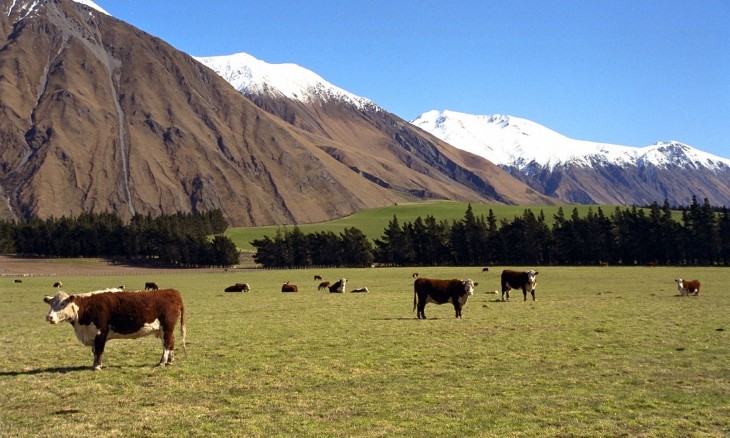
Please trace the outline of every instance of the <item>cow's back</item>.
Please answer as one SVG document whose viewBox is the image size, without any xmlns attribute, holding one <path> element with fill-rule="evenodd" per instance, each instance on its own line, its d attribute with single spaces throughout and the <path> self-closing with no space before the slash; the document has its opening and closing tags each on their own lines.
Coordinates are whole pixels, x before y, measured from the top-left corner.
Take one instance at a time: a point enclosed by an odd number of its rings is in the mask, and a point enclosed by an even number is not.
<svg viewBox="0 0 730 438">
<path fill-rule="evenodd" d="M 445 302 L 455 294 L 458 295 L 463 292 L 463 287 L 458 280 L 428 279 L 430 278 L 417 278 L 414 282 L 414 292 L 420 297 L 430 297 L 435 300 Z"/>
<path fill-rule="evenodd" d="M 151 324 L 158 320 L 161 325 L 174 325 L 184 310 L 183 300 L 179 292 L 173 288 L 154 291 L 122 292 L 109 292 L 75 297 L 74 301 L 80 306 L 79 323 L 83 325 L 93 324 L 98 327 L 105 326 L 110 326 L 114 332 L 124 335 L 137 332 L 146 324 Z"/>
</svg>

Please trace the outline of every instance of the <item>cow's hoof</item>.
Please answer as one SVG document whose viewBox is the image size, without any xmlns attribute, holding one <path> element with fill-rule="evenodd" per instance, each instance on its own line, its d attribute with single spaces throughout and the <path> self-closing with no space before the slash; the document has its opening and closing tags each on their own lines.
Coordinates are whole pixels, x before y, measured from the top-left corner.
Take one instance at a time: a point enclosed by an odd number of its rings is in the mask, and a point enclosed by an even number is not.
<svg viewBox="0 0 730 438">
<path fill-rule="evenodd" d="M 97 371 L 101 370 L 102 366 L 100 365 L 94 365 L 92 369 L 93 371 Z"/>
</svg>

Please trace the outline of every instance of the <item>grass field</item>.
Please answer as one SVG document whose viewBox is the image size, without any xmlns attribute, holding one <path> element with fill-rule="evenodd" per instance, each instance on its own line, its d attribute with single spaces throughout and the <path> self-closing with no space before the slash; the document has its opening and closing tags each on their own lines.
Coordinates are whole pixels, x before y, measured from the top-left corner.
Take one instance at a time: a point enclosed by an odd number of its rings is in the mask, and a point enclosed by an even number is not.
<svg viewBox="0 0 730 438">
<path fill-rule="evenodd" d="M 389 222 L 396 216 L 401 225 L 407 222 L 414 222 L 419 216 L 424 220 L 428 215 L 435 217 L 438 221 L 445 220 L 449 222 L 463 219 L 469 203 L 452 201 L 435 201 L 395 205 L 362 211 L 348 217 L 328 222 L 298 226 L 304 233 L 325 232 L 341 233 L 345 228 L 355 227 L 372 239 L 380 238 Z M 498 221 L 504 218 L 511 222 L 516 216 L 520 217 L 526 209 L 530 209 L 537 215 L 542 209 L 548 222 L 552 224 L 553 217 L 560 206 L 531 206 L 476 204 L 471 204 L 474 214 L 478 217 L 482 216 L 487 217 L 491 208 Z M 266 235 L 273 237 L 280 227 L 274 226 L 230 228 L 225 234 L 232 239 L 238 248 L 248 251 L 255 251 L 254 247 L 249 243 L 253 240 L 261 238 Z M 598 207 L 585 205 L 564 205 L 563 209 L 566 217 L 570 217 L 574 208 L 578 208 L 579 214 L 584 217 L 591 207 L 595 213 Z M 606 216 L 613 214 L 615 207 L 611 206 L 600 206 Z"/>
<path fill-rule="evenodd" d="M 43 321 L 48 308 L 41 297 L 53 293 L 51 277 L 27 277 L 20 285 L 1 277 L 0 299 L 0 437 L 46 436 L 253 436 L 257 437 L 422 436 L 454 437 L 469 436 L 721 437 L 730 435 L 730 295 L 727 268 L 539 267 L 537 302 L 523 302 L 521 292 L 513 293 L 511 302 L 499 302 L 491 291 L 498 289 L 500 268 L 419 268 L 421 276 L 474 279 L 480 283 L 464 309 L 464 319 L 454 319 L 451 305 L 425 307 L 428 320 L 417 320 L 413 311 L 412 269 L 388 268 L 365 269 L 252 271 L 212 274 L 158 274 L 150 276 L 92 276 L 63 278 L 66 292 L 81 292 L 124 283 L 129 287 L 141 287 L 146 280 L 181 290 L 187 306 L 187 356 L 179 350 L 174 366 L 155 368 L 162 349 L 158 339 L 112 340 L 107 345 L 103 371 L 91 372 L 92 353 L 76 340 L 70 325 L 51 326 Z M 316 291 L 315 273 L 330 281 L 347 276 L 348 290 L 367 285 L 370 294 L 332 294 Z M 673 278 L 700 278 L 703 285 L 700 297 L 678 297 Z M 224 286 L 245 281 L 253 286 L 250 293 L 222 293 Z M 279 293 L 281 283 L 288 280 L 301 286 L 298 294 Z"/>
</svg>

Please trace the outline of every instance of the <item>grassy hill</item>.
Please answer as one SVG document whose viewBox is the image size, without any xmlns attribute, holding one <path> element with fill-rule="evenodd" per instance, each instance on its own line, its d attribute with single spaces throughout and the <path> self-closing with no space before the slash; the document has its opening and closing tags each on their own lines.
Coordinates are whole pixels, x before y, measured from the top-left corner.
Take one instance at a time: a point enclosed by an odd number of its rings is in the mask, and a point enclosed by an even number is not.
<svg viewBox="0 0 730 438">
<path fill-rule="evenodd" d="M 395 215 L 401 224 L 415 221 L 419 216 L 423 218 L 430 215 L 439 220 L 453 221 L 462 219 L 469 203 L 450 201 L 433 201 L 435 202 L 399 204 L 391 206 L 366 210 L 344 218 L 332 221 L 314 224 L 298 225 L 304 233 L 310 233 L 324 231 L 331 231 L 338 234 L 346 228 L 354 227 L 360 230 L 371 239 L 376 239 L 383 235 L 383 231 Z M 512 220 L 514 217 L 521 216 L 525 210 L 529 208 L 536 214 L 542 211 L 550 223 L 560 206 L 528 206 L 485 204 L 472 204 L 472 208 L 477 218 L 482 215 L 486 218 L 491 208 L 499 222 L 502 219 Z M 236 244 L 238 248 L 247 251 L 255 251 L 254 247 L 249 243 L 253 240 L 261 238 L 267 235 L 274 236 L 279 226 L 267 226 L 265 227 L 248 227 L 230 228 L 226 233 Z M 599 206 L 577 205 L 562 205 L 566 216 L 570 216 L 574 208 L 578 208 L 579 213 L 582 217 L 587 214 L 589 207 L 596 211 Z M 605 215 L 610 215 L 614 212 L 615 206 L 600 206 Z"/>
</svg>

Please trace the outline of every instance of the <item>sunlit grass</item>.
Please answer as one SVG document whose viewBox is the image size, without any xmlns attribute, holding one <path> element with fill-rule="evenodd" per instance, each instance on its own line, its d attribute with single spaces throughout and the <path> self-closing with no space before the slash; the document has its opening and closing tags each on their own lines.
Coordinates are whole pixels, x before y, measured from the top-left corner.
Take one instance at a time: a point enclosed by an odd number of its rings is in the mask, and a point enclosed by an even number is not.
<svg viewBox="0 0 730 438">
<path fill-rule="evenodd" d="M 78 343 L 69 325 L 49 326 L 43 319 L 47 308 L 42 295 L 53 292 L 48 278 L 30 277 L 18 286 L 7 280 L 2 289 L 0 329 L 0 436 L 387 436 L 726 436 L 730 430 L 729 296 L 726 292 L 727 268 L 595 268 L 539 267 L 537 302 L 523 302 L 521 293 L 513 293 L 511 302 L 500 302 L 489 292 L 499 288 L 499 267 L 484 273 L 478 268 L 421 268 L 421 275 L 442 278 L 471 278 L 480 283 L 464 310 L 464 319 L 456 320 L 451 305 L 425 307 L 428 321 L 414 318 L 411 269 L 273 270 L 218 274 L 156 274 L 155 279 L 141 276 L 74 277 L 62 279 L 69 290 L 84 291 L 121 283 L 141 288 L 146 280 L 181 290 L 186 303 L 188 326 L 188 355 L 178 350 L 174 366 L 156 369 L 161 347 L 158 339 L 114 340 L 107 345 L 104 370 L 91 372 L 91 350 Z M 347 276 L 349 289 L 367 285 L 370 294 L 332 294 L 316 291 L 315 273 L 329 280 Z M 679 276 L 702 279 L 703 287 L 699 297 L 678 297 L 673 279 Z M 224 286 L 245 281 L 253 286 L 250 293 L 223 293 Z M 278 291 L 284 280 L 299 284 L 300 293 L 286 295 Z"/>
</svg>

